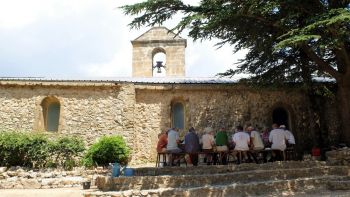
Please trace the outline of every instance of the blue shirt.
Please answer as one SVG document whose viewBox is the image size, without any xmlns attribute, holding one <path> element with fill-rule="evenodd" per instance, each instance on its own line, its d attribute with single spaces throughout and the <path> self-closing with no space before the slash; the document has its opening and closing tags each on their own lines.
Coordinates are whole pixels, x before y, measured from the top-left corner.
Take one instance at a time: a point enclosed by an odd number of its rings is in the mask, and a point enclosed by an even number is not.
<svg viewBox="0 0 350 197">
<path fill-rule="evenodd" d="M 194 153 L 199 151 L 200 150 L 199 139 L 196 133 L 192 132 L 188 132 L 185 137 L 185 152 L 190 153 Z"/>
</svg>

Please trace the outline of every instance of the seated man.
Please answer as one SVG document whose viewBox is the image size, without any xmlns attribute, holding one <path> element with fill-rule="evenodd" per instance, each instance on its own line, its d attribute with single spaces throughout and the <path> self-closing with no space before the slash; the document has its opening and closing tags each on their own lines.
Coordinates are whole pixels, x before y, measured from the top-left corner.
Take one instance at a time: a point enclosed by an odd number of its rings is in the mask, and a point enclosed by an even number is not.
<svg viewBox="0 0 350 197">
<path fill-rule="evenodd" d="M 247 159 L 247 155 L 246 152 L 249 151 L 250 139 L 250 135 L 243 131 L 243 127 L 241 126 L 237 126 L 236 128 L 236 132 L 233 136 L 232 142 L 233 141 L 235 145 L 234 152 L 235 150 L 235 154 L 237 157 L 237 153 L 240 152 L 244 155 L 242 155 L 245 159 Z M 241 161 L 240 155 L 239 157 L 238 155 L 237 163 L 240 163 Z"/>
<path fill-rule="evenodd" d="M 208 127 L 204 129 L 205 134 L 202 137 L 202 150 L 207 153 L 206 156 L 206 161 L 208 165 L 212 162 L 212 156 L 213 148 L 215 144 L 215 140 L 213 134 L 213 129 L 210 127 Z"/>
<path fill-rule="evenodd" d="M 217 151 L 227 151 L 228 149 L 228 136 L 226 132 L 224 127 L 222 127 L 217 133 L 215 139 L 215 143 L 217 147 Z"/>
<path fill-rule="evenodd" d="M 295 140 L 294 136 L 291 131 L 287 130 L 285 125 L 280 125 L 280 129 L 283 129 L 285 132 L 287 136 L 287 146 L 289 147 L 293 147 L 295 144 Z"/>
<path fill-rule="evenodd" d="M 168 139 L 167 132 L 169 130 L 165 129 L 159 134 L 158 139 L 157 148 L 157 152 L 160 153 L 166 152 L 167 142 L 167 140 L 168 142 L 167 137 Z"/>
<path fill-rule="evenodd" d="M 164 129 L 158 136 L 157 151 L 159 153 L 166 153 L 167 140 L 168 136 L 167 138 L 167 133 L 168 129 Z M 162 155 L 162 158 L 159 158 L 160 165 L 166 165 L 166 156 L 164 155 Z"/>
<path fill-rule="evenodd" d="M 168 132 L 168 139 L 167 148 L 167 152 L 172 153 L 179 153 L 183 151 L 178 147 L 179 142 L 180 144 L 179 136 L 178 132 L 174 129 L 170 129 Z M 174 165 L 174 163 L 176 163 L 178 158 L 172 158 L 170 154 L 170 165 Z"/>
<path fill-rule="evenodd" d="M 262 131 L 261 135 L 264 145 L 264 147 L 270 147 L 271 145 L 269 141 L 269 139 L 270 129 L 268 127 L 264 127 Z"/>
<path fill-rule="evenodd" d="M 225 127 L 222 126 L 220 130 L 216 135 L 215 140 L 217 152 L 219 152 L 220 156 L 220 158 L 219 158 L 222 164 L 226 164 L 227 163 L 226 158 L 226 151 L 228 151 L 228 136 L 225 130 Z"/>
<path fill-rule="evenodd" d="M 248 152 L 248 155 L 251 160 L 252 157 L 257 164 L 258 162 L 257 155 L 258 157 L 257 151 L 263 150 L 264 148 L 264 144 L 261 136 L 260 133 L 255 130 L 253 126 L 249 126 L 247 129 L 247 131 L 250 136 L 250 149 L 254 151 Z M 264 158 L 266 158 L 265 156 L 264 154 Z"/>
<path fill-rule="evenodd" d="M 189 131 L 185 136 L 184 143 L 185 141 L 185 152 L 189 154 L 189 159 L 188 163 L 192 163 L 195 166 L 199 165 L 198 164 L 198 153 L 200 149 L 199 140 L 199 139 L 193 127 L 192 126 L 189 130 Z"/>
<path fill-rule="evenodd" d="M 279 128 L 278 124 L 274 123 L 272 126 L 273 130 L 270 133 L 269 137 L 269 141 L 272 143 L 271 148 L 271 149 L 279 151 L 273 151 L 273 156 L 274 156 L 276 160 L 282 160 L 283 156 L 281 154 L 286 148 L 286 141 L 288 136 L 287 135 L 285 131 Z"/>
<path fill-rule="evenodd" d="M 260 133 L 255 130 L 254 131 L 254 127 L 250 126 L 247 128 L 247 132 L 249 132 L 251 140 L 250 139 L 251 143 L 251 149 L 254 150 L 260 150 L 264 149 L 264 146 Z"/>
</svg>

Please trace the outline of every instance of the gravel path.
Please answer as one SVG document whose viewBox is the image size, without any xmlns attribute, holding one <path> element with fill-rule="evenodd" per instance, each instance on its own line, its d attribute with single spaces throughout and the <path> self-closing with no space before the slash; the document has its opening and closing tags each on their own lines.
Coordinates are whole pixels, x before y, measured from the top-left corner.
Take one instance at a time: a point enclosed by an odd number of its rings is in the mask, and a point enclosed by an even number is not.
<svg viewBox="0 0 350 197">
<path fill-rule="evenodd" d="M 86 191 L 80 187 L 78 188 L 65 188 L 45 189 L 0 189 L 0 197 L 82 197 L 84 192 Z"/>
</svg>

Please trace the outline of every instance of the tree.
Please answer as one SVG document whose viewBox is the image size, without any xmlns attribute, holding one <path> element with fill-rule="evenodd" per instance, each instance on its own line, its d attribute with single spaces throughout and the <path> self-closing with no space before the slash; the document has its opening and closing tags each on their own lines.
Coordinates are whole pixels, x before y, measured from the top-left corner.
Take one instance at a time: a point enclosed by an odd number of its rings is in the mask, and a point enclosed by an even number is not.
<svg viewBox="0 0 350 197">
<path fill-rule="evenodd" d="M 336 82 L 342 128 L 343 139 L 350 145 L 350 0 L 268 0 L 264 1 L 258 0 L 203 0 L 197 5 L 188 5 L 179 0 L 148 0 L 143 2 L 121 7 L 126 14 L 136 16 L 130 24 L 131 28 L 138 28 L 142 26 L 153 26 L 157 24 L 161 24 L 170 19 L 177 13 L 182 13 L 183 17 L 176 26 L 172 29 L 178 33 L 182 32 L 185 28 L 189 29 L 189 36 L 196 40 L 216 38 L 220 40 L 218 46 L 226 44 L 232 45 L 235 52 L 242 49 L 249 49 L 246 57 L 239 62 L 237 69 L 230 69 L 223 75 L 233 75 L 239 73 L 248 73 L 252 74 L 251 80 L 262 82 L 302 81 L 308 83 L 312 82 L 313 76 L 324 76 L 333 78 Z"/>
</svg>

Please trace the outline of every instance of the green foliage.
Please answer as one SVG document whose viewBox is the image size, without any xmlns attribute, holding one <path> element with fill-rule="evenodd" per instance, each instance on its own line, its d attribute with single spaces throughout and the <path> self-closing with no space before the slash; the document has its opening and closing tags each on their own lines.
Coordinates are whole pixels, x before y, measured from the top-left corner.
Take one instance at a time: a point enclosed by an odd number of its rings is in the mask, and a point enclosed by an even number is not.
<svg viewBox="0 0 350 197">
<path fill-rule="evenodd" d="M 299 44 L 304 44 L 310 41 L 322 42 L 323 47 L 327 45 L 333 45 L 338 47 L 345 41 L 342 39 L 349 39 L 349 28 L 346 26 L 349 25 L 350 17 L 350 13 L 348 9 L 344 8 L 340 8 L 336 9 L 332 9 L 322 14 L 315 16 L 312 21 L 314 22 L 302 27 L 296 28 L 291 30 L 278 38 L 283 40 L 279 42 L 276 47 L 278 49 L 290 46 L 296 46 Z M 337 39 L 324 39 L 325 34 L 331 34 L 336 35 Z"/>
<path fill-rule="evenodd" d="M 119 162 L 117 163 L 126 164 L 128 161 L 129 153 L 130 153 L 129 149 L 126 144 L 124 140 L 121 136 L 104 136 L 96 143 L 91 146 L 88 150 L 84 157 L 83 161 L 83 165 L 88 167 L 95 166 L 106 166 L 110 163 Z"/>
<path fill-rule="evenodd" d="M 186 4 L 179 0 L 147 0 L 143 2 L 122 7 L 125 14 L 134 16 L 133 21 L 129 24 L 133 29 L 142 26 L 149 26 L 160 25 L 177 14 L 182 14 L 182 18 L 172 30 L 177 34 L 182 32 L 185 28 L 189 30 L 188 36 L 195 40 L 210 39 L 219 39 L 218 46 L 226 44 L 233 46 L 233 52 L 243 49 L 249 50 L 246 56 L 237 63 L 236 67 L 231 69 L 224 73 L 220 73 L 221 76 L 231 76 L 242 73 L 249 74 L 249 79 L 244 82 L 269 85 L 290 82 L 303 83 L 307 86 L 313 86 L 315 77 L 324 76 L 334 79 L 338 87 L 340 111 L 343 132 L 348 144 L 350 144 L 350 112 L 349 105 L 350 97 L 348 93 L 350 85 L 350 0 L 271 0 L 267 1 L 257 0 L 203 0 L 195 4 Z M 329 95 L 320 92 L 314 94 Z"/>
<path fill-rule="evenodd" d="M 33 135 L 27 134 L 30 135 L 28 142 L 27 146 L 26 144 L 27 154 L 26 161 L 25 165 L 29 165 L 28 166 L 37 168 L 38 167 L 42 167 L 46 164 L 47 158 L 48 158 L 50 154 L 48 146 L 49 142 L 45 135 L 37 134 Z"/>
<path fill-rule="evenodd" d="M 315 96 L 319 96 L 324 98 L 333 99 L 331 100 L 336 100 L 335 94 L 334 93 L 335 91 L 331 89 L 333 89 L 335 88 L 326 84 L 323 84 L 315 87 L 314 88 L 313 93 L 314 91 Z"/>
<path fill-rule="evenodd" d="M 0 134 L 0 158 L 2 158 L 0 161 L 0 165 L 5 166 L 16 166 L 37 167 L 41 167 L 45 164 L 48 157 L 49 157 L 48 144 L 48 139 L 44 136 L 39 134 L 21 133 L 9 132 L 5 132 Z"/>
<path fill-rule="evenodd" d="M 324 75 L 340 80 L 345 72 L 350 72 L 350 0 L 339 1 L 331 0 L 302 0 L 286 1 L 274 0 L 270 1 L 252 0 L 239 1 L 225 0 L 214 1 L 204 0 L 195 5 L 186 4 L 179 0 L 145 0 L 144 2 L 122 6 L 124 13 L 135 17 L 129 25 L 133 28 L 138 28 L 142 26 L 151 26 L 162 24 L 177 14 L 182 14 L 182 18 L 172 30 L 180 34 L 186 27 L 189 31 L 189 36 L 195 40 L 219 38 L 218 46 L 228 44 L 233 46 L 233 52 L 243 49 L 248 49 L 247 55 L 238 63 L 236 68 L 228 70 L 220 75 L 229 76 L 241 73 L 246 73 L 250 74 L 252 82 L 267 83 L 304 81 L 309 82 L 313 76 Z"/>
<path fill-rule="evenodd" d="M 61 137 L 51 143 L 50 146 L 50 151 L 54 157 L 53 163 L 54 163 L 66 169 L 72 169 L 72 167 L 76 166 L 78 162 L 76 159 L 85 149 L 84 143 L 81 139 L 74 137 Z"/>
<path fill-rule="evenodd" d="M 0 166 L 22 166 L 35 168 L 50 167 L 56 167 L 61 166 L 66 169 L 72 168 L 78 163 L 76 159 L 84 150 L 84 145 L 82 140 L 76 138 L 68 137 L 63 137 L 56 140 L 49 140 L 45 135 L 41 134 L 26 133 L 12 132 L 0 132 Z"/>
</svg>

